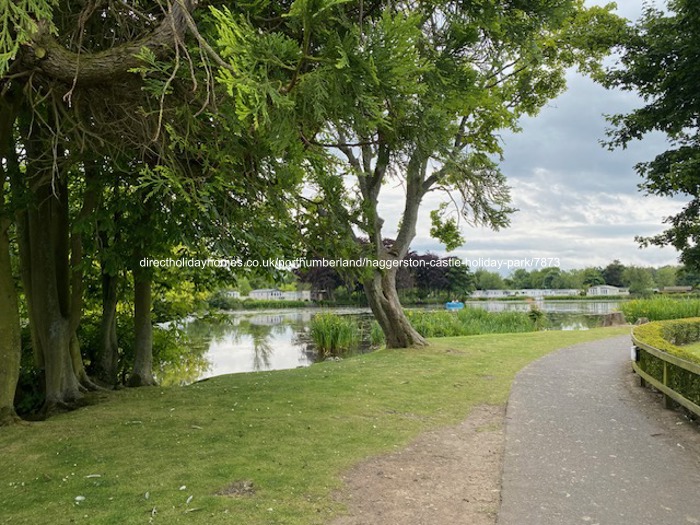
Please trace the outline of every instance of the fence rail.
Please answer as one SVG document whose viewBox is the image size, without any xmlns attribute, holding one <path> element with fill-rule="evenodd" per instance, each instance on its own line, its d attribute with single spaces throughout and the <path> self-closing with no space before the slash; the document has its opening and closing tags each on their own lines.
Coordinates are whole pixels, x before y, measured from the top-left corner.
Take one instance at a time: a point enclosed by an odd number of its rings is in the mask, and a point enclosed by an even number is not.
<svg viewBox="0 0 700 525">
<path fill-rule="evenodd" d="M 681 405 L 696 415 L 700 417 L 700 406 L 685 397 L 668 386 L 668 365 L 670 364 L 700 376 L 700 365 L 683 359 L 665 352 L 638 340 L 633 333 L 632 341 L 638 352 L 645 351 L 663 362 L 663 380 L 661 381 L 651 376 L 639 366 L 639 357 L 632 364 L 634 371 L 640 376 L 643 387 L 647 383 L 663 393 L 665 406 L 668 408 L 673 408 L 672 400 Z"/>
</svg>

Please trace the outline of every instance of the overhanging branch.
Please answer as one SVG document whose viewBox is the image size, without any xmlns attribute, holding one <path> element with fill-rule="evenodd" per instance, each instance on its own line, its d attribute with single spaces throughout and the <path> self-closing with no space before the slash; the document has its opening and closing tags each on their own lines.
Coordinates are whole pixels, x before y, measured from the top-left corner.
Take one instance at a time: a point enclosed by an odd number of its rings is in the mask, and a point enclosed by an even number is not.
<svg viewBox="0 0 700 525">
<path fill-rule="evenodd" d="M 77 85 L 101 84 L 115 79 L 141 64 L 137 56 L 144 47 L 153 52 L 158 58 L 167 56 L 182 38 L 188 24 L 188 17 L 196 5 L 196 0 L 174 1 L 161 21 L 150 34 L 139 39 L 121 44 L 106 50 L 92 53 L 78 53 L 68 50 L 50 34 L 46 25 L 41 25 L 35 37 L 30 44 L 23 46 L 18 60 L 21 70 L 38 70 L 54 80 Z"/>
</svg>

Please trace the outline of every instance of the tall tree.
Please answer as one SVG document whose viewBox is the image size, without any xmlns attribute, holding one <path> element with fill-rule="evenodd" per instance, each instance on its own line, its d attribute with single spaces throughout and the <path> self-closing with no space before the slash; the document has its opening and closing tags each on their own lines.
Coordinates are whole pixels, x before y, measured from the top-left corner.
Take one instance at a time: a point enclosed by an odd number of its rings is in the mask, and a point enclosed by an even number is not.
<svg viewBox="0 0 700 525">
<path fill-rule="evenodd" d="M 19 312 L 14 282 L 12 275 L 10 258 L 8 230 L 11 223 L 6 217 L 2 217 L 2 209 L 0 209 L 0 426 L 13 422 L 16 418 L 14 406 L 15 389 L 19 378 L 21 349 Z M 0 195 L 0 205 L 5 197 Z"/>
<path fill-rule="evenodd" d="M 606 284 L 613 286 L 619 287 L 623 286 L 623 275 L 625 267 L 620 261 L 616 259 L 602 270 L 602 274 Z"/>
<path fill-rule="evenodd" d="M 625 147 L 632 141 L 656 131 L 667 134 L 671 147 L 650 161 L 637 164 L 635 169 L 644 180 L 640 187 L 646 194 L 665 196 L 682 195 L 690 198 L 680 212 L 665 219 L 668 229 L 659 235 L 636 238 L 643 245 L 672 246 L 681 252 L 680 259 L 686 266 L 700 268 L 700 186 L 697 182 L 697 167 L 700 160 L 700 129 L 697 122 L 700 111 L 700 92 L 697 88 L 700 77 L 700 54 L 698 43 L 700 32 L 700 13 L 696 2 L 689 0 L 669 0 L 666 11 L 647 5 L 641 18 L 630 30 L 623 47 L 619 67 L 611 68 L 604 80 L 606 87 L 638 92 L 644 101 L 643 106 L 625 115 L 616 115 L 611 118 L 610 147 Z"/>
<path fill-rule="evenodd" d="M 502 153 L 497 131 L 504 128 L 516 129 L 519 116 L 533 113 L 564 88 L 564 72 L 568 66 L 593 67 L 617 39 L 621 23 L 604 8 L 584 9 L 580 0 L 555 3 L 486 3 L 430 2 L 409 5 L 397 4 L 363 16 L 359 27 L 353 24 L 331 35 L 321 35 L 315 45 L 328 48 L 326 63 L 303 80 L 325 104 L 328 123 L 307 138 L 310 146 L 332 148 L 345 162 L 336 170 L 355 181 L 353 194 L 347 198 L 341 220 L 349 220 L 370 239 L 373 258 L 397 264 L 405 257 L 415 236 L 420 206 L 428 191 L 443 190 L 452 194 L 459 216 L 468 223 L 497 229 L 509 225 L 510 199 L 505 179 L 493 159 Z M 388 348 L 425 345 L 425 341 L 410 325 L 400 305 L 395 285 L 396 267 L 375 269 L 364 277 L 364 287 L 373 312 L 385 334 Z M 384 221 L 378 211 L 381 190 L 391 179 L 400 181 L 406 193 L 395 242 L 388 247 L 384 244 Z M 432 213 L 433 233 L 451 249 L 461 244 L 457 220 L 443 206 Z M 347 227 L 341 233 L 352 237 L 354 231 Z"/>
</svg>

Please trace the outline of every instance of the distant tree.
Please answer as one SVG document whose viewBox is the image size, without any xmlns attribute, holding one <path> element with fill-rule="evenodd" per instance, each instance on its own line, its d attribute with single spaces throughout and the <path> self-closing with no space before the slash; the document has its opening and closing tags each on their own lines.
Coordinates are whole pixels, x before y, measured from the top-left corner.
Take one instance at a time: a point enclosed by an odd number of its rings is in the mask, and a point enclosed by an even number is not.
<svg viewBox="0 0 700 525">
<path fill-rule="evenodd" d="M 692 267 L 684 266 L 680 266 L 677 271 L 676 276 L 676 284 L 680 286 L 691 286 L 695 287 L 700 286 L 700 272 Z"/>
<path fill-rule="evenodd" d="M 452 294 L 458 297 L 465 296 L 471 293 L 475 288 L 475 277 L 470 270 L 469 266 L 465 265 L 456 265 L 447 267 L 446 276 L 448 283 L 448 291 Z"/>
<path fill-rule="evenodd" d="M 576 289 L 580 290 L 584 288 L 583 279 L 583 272 L 580 270 L 571 270 L 560 273 L 559 281 L 559 289 Z"/>
<path fill-rule="evenodd" d="M 415 269 L 415 280 L 417 288 L 422 291 L 429 293 L 432 291 L 443 291 L 448 289 L 449 283 L 447 276 L 448 267 L 439 266 L 440 257 L 432 253 L 428 253 L 416 257 L 423 264 Z"/>
<path fill-rule="evenodd" d="M 532 288 L 531 274 L 527 270 L 523 269 L 517 269 L 513 271 L 509 278 L 513 289 L 527 289 Z"/>
<path fill-rule="evenodd" d="M 629 288 L 630 293 L 644 295 L 649 294 L 654 286 L 654 282 L 651 270 L 647 268 L 635 266 L 628 266 L 623 273 L 623 282 L 625 286 Z"/>
<path fill-rule="evenodd" d="M 667 135 L 671 148 L 655 157 L 652 161 L 637 164 L 636 170 L 645 181 L 639 186 L 649 195 L 671 196 L 678 195 L 691 197 L 680 212 L 665 219 L 668 229 L 659 235 L 648 237 L 636 237 L 642 246 L 655 245 L 662 246 L 671 245 L 681 252 L 680 259 L 687 267 L 700 268 L 700 185 L 698 181 L 698 166 L 700 162 L 700 149 L 699 116 L 700 108 L 698 38 L 700 34 L 700 11 L 696 0 L 668 0 L 666 9 L 658 9 L 646 4 L 642 18 L 631 28 L 623 46 L 619 66 L 610 70 L 604 80 L 606 87 L 639 92 L 645 105 L 627 114 L 610 117 L 613 128 L 610 132 L 609 148 L 624 148 L 632 141 L 658 131 Z"/>
<path fill-rule="evenodd" d="M 550 268 L 542 269 L 542 287 L 545 289 L 555 289 L 560 288 L 561 276 L 561 270 L 557 267 Z"/>
<path fill-rule="evenodd" d="M 651 270 L 654 282 L 656 287 L 660 288 L 672 286 L 676 286 L 676 276 L 678 268 L 674 266 L 667 265 L 657 269 L 653 268 Z"/>
<path fill-rule="evenodd" d="M 237 289 L 241 296 L 248 296 L 253 289 L 248 279 L 244 277 L 237 280 Z"/>
<path fill-rule="evenodd" d="M 334 300 L 334 294 L 336 289 L 344 284 L 344 281 L 335 268 L 329 267 L 318 266 L 316 267 L 301 268 L 295 271 L 302 283 L 310 283 L 312 292 L 324 292 L 327 299 Z"/>
<path fill-rule="evenodd" d="M 623 274 L 625 267 L 619 260 L 615 259 L 612 263 L 608 264 L 602 271 L 602 274 L 606 284 L 613 286 L 619 287 L 623 287 Z"/>
<path fill-rule="evenodd" d="M 476 290 L 505 289 L 505 284 L 503 278 L 498 273 L 480 269 L 474 272 Z"/>
<path fill-rule="evenodd" d="M 605 284 L 606 282 L 600 269 L 591 267 L 584 269 L 583 274 L 583 284 L 590 287 Z"/>
</svg>

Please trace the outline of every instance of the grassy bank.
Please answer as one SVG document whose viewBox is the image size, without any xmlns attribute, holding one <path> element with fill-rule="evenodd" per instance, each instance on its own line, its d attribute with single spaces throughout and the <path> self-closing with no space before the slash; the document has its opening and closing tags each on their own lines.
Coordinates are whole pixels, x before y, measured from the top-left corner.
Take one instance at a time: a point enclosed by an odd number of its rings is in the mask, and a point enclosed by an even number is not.
<svg viewBox="0 0 700 525">
<path fill-rule="evenodd" d="M 628 333 L 628 327 L 582 331 L 490 335 L 432 340 L 429 348 L 421 350 L 381 351 L 336 362 L 322 363 L 303 369 L 224 376 L 186 387 L 125 390 L 110 394 L 99 404 L 40 423 L 0 430 L 3 467 L 0 471 L 0 514 L 5 523 L 100 524 L 162 523 L 215 524 L 225 523 L 306 525 L 326 523 L 331 515 L 343 510 L 332 501 L 331 492 L 340 486 L 339 473 L 362 458 L 401 447 L 423 430 L 460 422 L 474 405 L 505 403 L 514 374 L 529 362 L 557 348 L 581 342 Z"/>
</svg>

